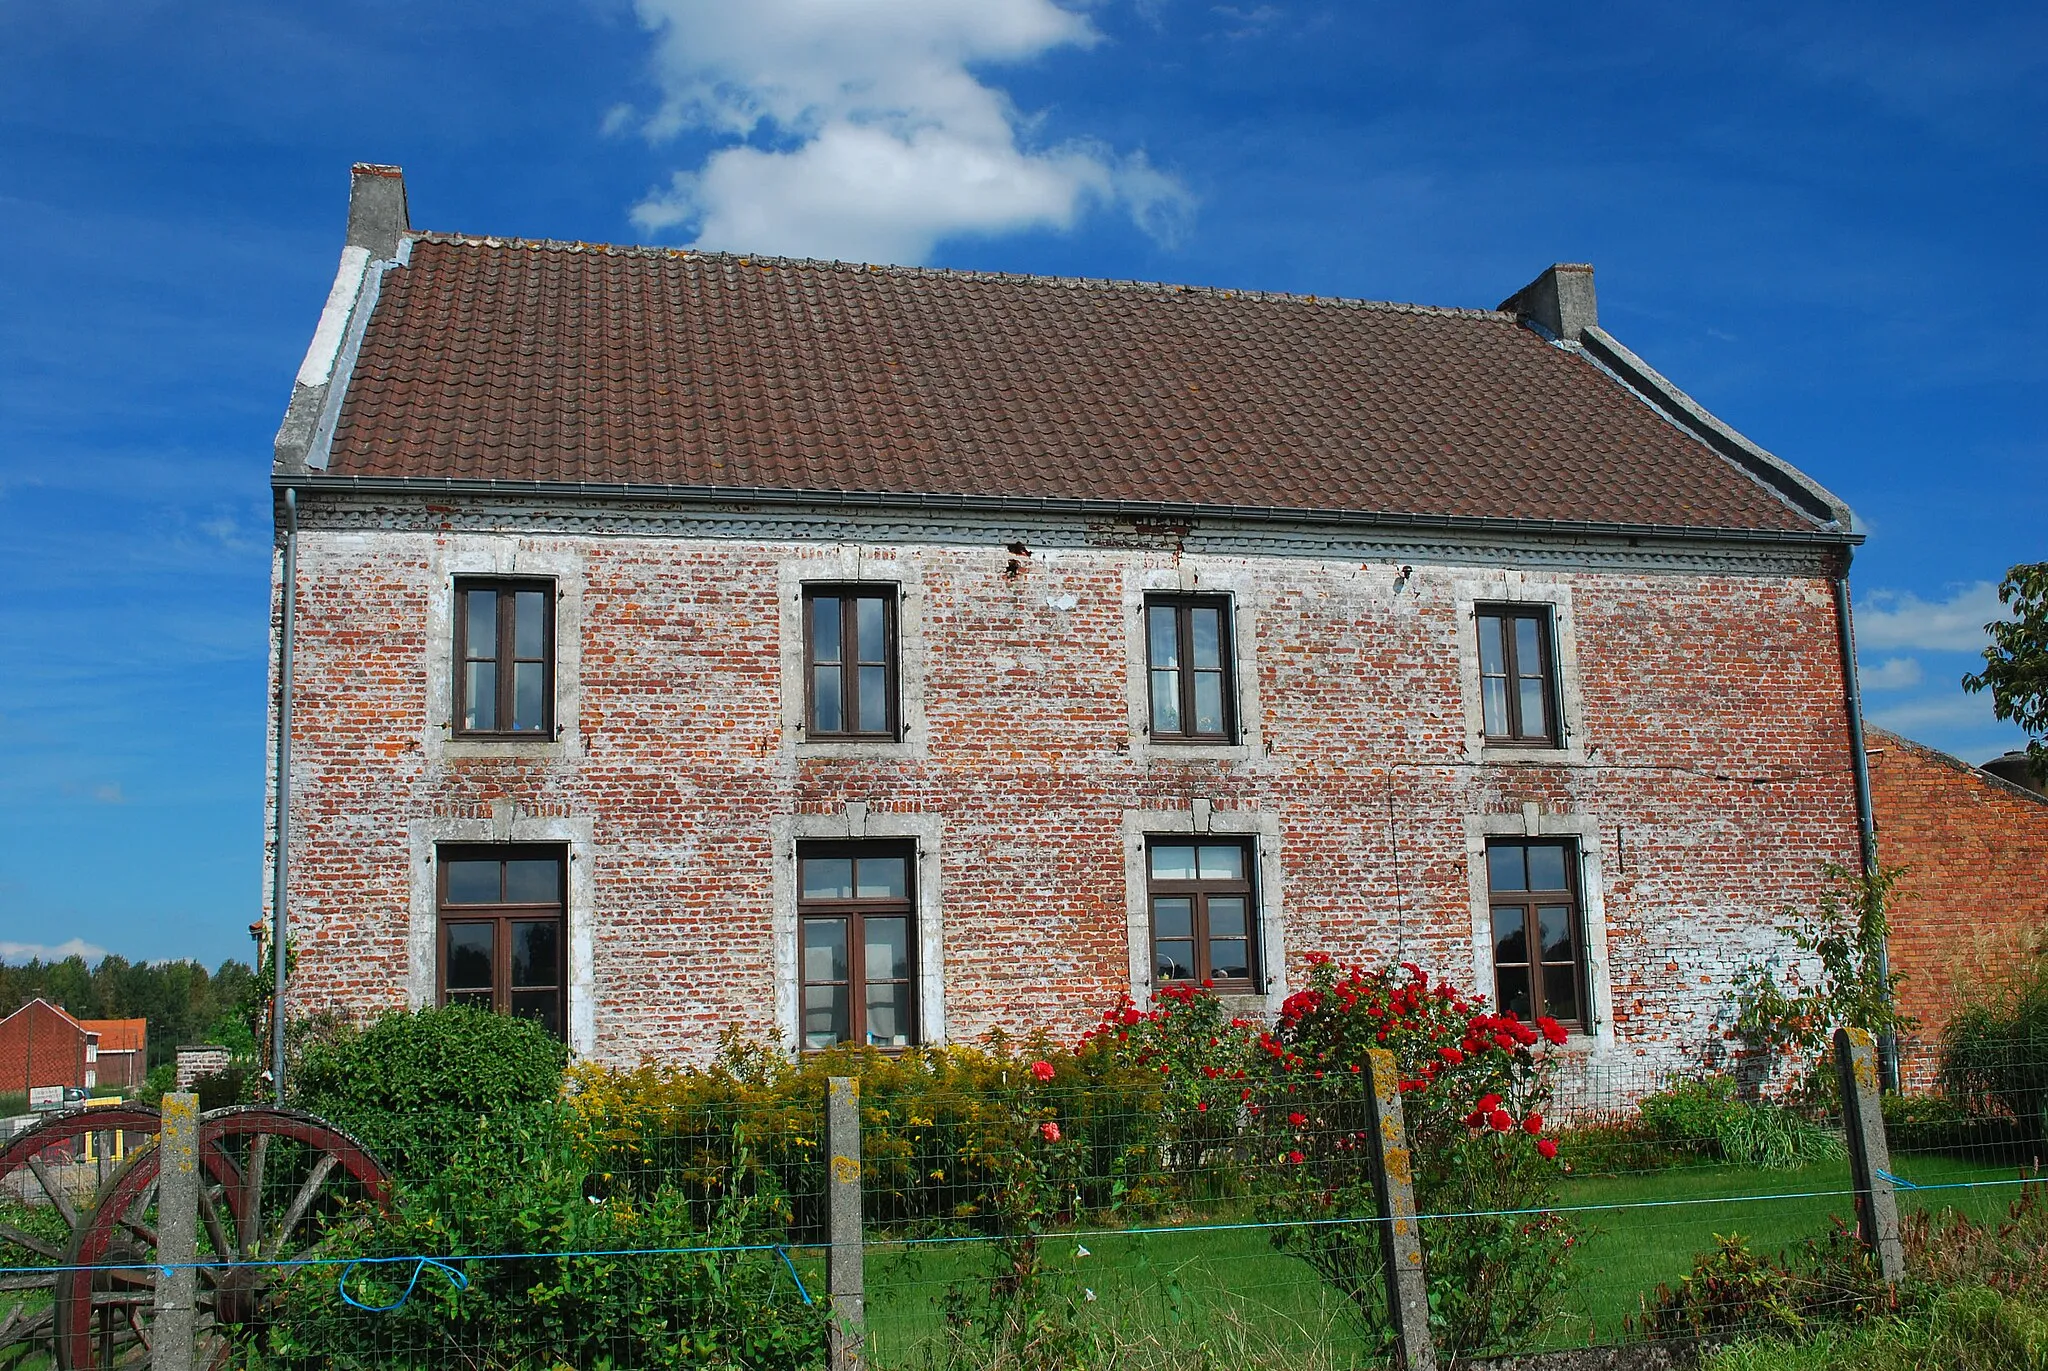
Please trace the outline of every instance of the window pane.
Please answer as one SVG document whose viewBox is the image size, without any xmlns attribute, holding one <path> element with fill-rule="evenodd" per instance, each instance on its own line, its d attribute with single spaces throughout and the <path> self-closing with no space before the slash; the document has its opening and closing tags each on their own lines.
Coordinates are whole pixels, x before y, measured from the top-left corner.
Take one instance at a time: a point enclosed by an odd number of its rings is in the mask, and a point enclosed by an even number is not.
<svg viewBox="0 0 2048 1371">
<path fill-rule="evenodd" d="M 1240 880 L 1244 878 L 1243 862 L 1245 849 L 1237 844 L 1223 845 L 1205 845 L 1199 848 L 1199 875 L 1201 879 Z"/>
<path fill-rule="evenodd" d="M 1520 678 L 1520 715 L 1518 736 L 1526 738 L 1540 738 L 1549 736 L 1549 726 L 1544 700 L 1544 685 L 1541 678 Z"/>
<path fill-rule="evenodd" d="M 1201 671 L 1196 673 L 1194 680 L 1194 724 L 1189 731 L 1201 734 L 1222 735 L 1224 728 L 1222 679 L 1219 672 Z"/>
<path fill-rule="evenodd" d="M 1570 961 L 1574 959 L 1573 941 L 1569 908 L 1564 906 L 1540 906 L 1537 911 L 1542 961 Z"/>
<path fill-rule="evenodd" d="M 518 731 L 541 731 L 545 720 L 544 699 L 545 666 L 539 662 L 521 662 L 514 665 L 514 716 L 510 727 Z"/>
<path fill-rule="evenodd" d="M 839 644 L 841 625 L 840 599 L 833 596 L 821 596 L 811 599 L 811 660 L 815 663 L 839 662 L 840 658 Z"/>
<path fill-rule="evenodd" d="M 494 659 L 497 655 L 497 597 L 495 592 L 486 590 L 466 591 L 466 636 L 465 657 L 472 659 Z"/>
<path fill-rule="evenodd" d="M 1532 1018 L 1529 985 L 1529 970 L 1525 967 L 1496 968 L 1496 1009 L 1513 1014 L 1525 1019 Z"/>
<path fill-rule="evenodd" d="M 806 857 L 799 863 L 802 869 L 801 896 L 807 899 L 847 899 L 853 896 L 853 865 L 851 857 Z"/>
<path fill-rule="evenodd" d="M 1208 930 L 1212 938 L 1243 937 L 1247 935 L 1245 902 L 1242 897 L 1230 896 L 1212 896 L 1208 902 Z"/>
<path fill-rule="evenodd" d="M 1157 942 L 1155 949 L 1155 978 L 1160 981 L 1185 980 L 1194 978 L 1193 942 L 1176 940 Z"/>
<path fill-rule="evenodd" d="M 1211 975 L 1216 978 L 1227 979 L 1249 979 L 1248 941 L 1242 938 L 1212 939 L 1210 946 Z"/>
<path fill-rule="evenodd" d="M 911 1023 L 910 985 L 904 982 L 892 983 L 870 983 L 866 989 L 866 1041 L 871 1045 L 885 1047 L 908 1046 L 911 1040 Z"/>
<path fill-rule="evenodd" d="M 554 859 L 520 859 L 506 862 L 506 901 L 512 903 L 552 903 L 561 898 L 560 863 Z"/>
<path fill-rule="evenodd" d="M 490 923 L 449 923 L 444 926 L 444 950 L 445 984 L 451 993 L 458 990 L 482 990 L 485 994 L 484 1005 L 489 1006 L 489 991 L 494 986 L 493 964 L 495 924 Z"/>
<path fill-rule="evenodd" d="M 1221 613 L 1219 609 L 1198 607 L 1191 610 L 1191 643 L 1192 665 L 1199 669 L 1219 669 L 1221 665 L 1220 630 Z"/>
<path fill-rule="evenodd" d="M 510 983 L 514 988 L 553 987 L 560 985 L 560 922 L 555 920 L 542 921 L 522 921 L 511 924 L 511 954 Z"/>
<path fill-rule="evenodd" d="M 1488 847 L 1489 887 L 1496 892 L 1526 889 L 1524 849 L 1520 844 L 1501 844 Z"/>
<path fill-rule="evenodd" d="M 840 694 L 841 668 L 834 666 L 814 666 L 814 719 L 811 726 L 818 732 L 833 733 L 842 731 L 842 712 Z"/>
<path fill-rule="evenodd" d="M 1480 663 L 1481 673 L 1489 675 L 1502 675 L 1506 669 L 1503 647 L 1502 623 L 1499 617 L 1491 615 L 1483 615 L 1478 618 Z"/>
<path fill-rule="evenodd" d="M 1183 897 L 1156 899 L 1153 904 L 1155 936 L 1162 939 L 1179 939 L 1192 937 L 1193 927 L 1192 919 L 1193 903 L 1191 899 Z"/>
<path fill-rule="evenodd" d="M 907 898 L 906 858 L 899 856 L 885 857 L 861 857 L 858 862 L 857 896 L 861 898 Z"/>
<path fill-rule="evenodd" d="M 804 924 L 804 948 L 803 955 L 804 979 L 808 982 L 844 981 L 848 976 L 848 964 L 845 920 L 839 919 L 805 919 Z"/>
<path fill-rule="evenodd" d="M 1148 639 L 1149 665 L 1156 669 L 1177 668 L 1179 664 L 1177 610 L 1174 606 L 1157 605 L 1148 607 Z"/>
<path fill-rule="evenodd" d="M 1531 617 L 1517 617 L 1514 622 L 1517 673 L 1523 675 L 1540 674 L 1544 669 L 1540 644 L 1540 629 L 1538 620 Z"/>
<path fill-rule="evenodd" d="M 510 1010 L 513 1016 L 538 1022 L 551 1034 L 558 1037 L 562 1035 L 561 1016 L 561 992 L 556 989 L 516 991 L 512 994 Z"/>
<path fill-rule="evenodd" d="M 1151 685 L 1152 728 L 1155 733 L 1176 734 L 1182 731 L 1179 698 L 1179 673 L 1171 670 L 1155 670 L 1150 673 Z"/>
<path fill-rule="evenodd" d="M 446 901 L 453 904 L 497 903 L 500 898 L 500 878 L 501 863 L 497 861 L 453 860 L 444 863 L 446 870 Z"/>
<path fill-rule="evenodd" d="M 1545 1012 L 1560 1020 L 1577 1022 L 1580 1018 L 1575 965 L 1569 963 L 1555 966 L 1545 965 L 1543 972 L 1543 985 L 1546 1004 Z"/>
<path fill-rule="evenodd" d="M 1527 849 L 1529 868 L 1529 890 L 1562 890 L 1567 888 L 1566 877 L 1565 848 L 1555 845 L 1532 846 Z"/>
<path fill-rule="evenodd" d="M 1191 880 L 1195 878 L 1195 848 L 1189 845 L 1161 844 L 1150 847 L 1151 877 L 1156 880 Z"/>
<path fill-rule="evenodd" d="M 514 592 L 514 656 L 521 659 L 538 660 L 544 656 L 545 645 L 544 620 L 545 594 L 539 590 Z"/>
<path fill-rule="evenodd" d="M 859 730 L 865 732 L 885 732 L 889 729 L 888 710 L 889 703 L 886 683 L 886 669 L 881 666 L 860 666 L 859 671 Z"/>
<path fill-rule="evenodd" d="M 1503 737 L 1509 734 L 1507 711 L 1508 701 L 1507 683 L 1504 678 L 1492 677 L 1482 679 L 1483 732 L 1490 737 Z"/>
<path fill-rule="evenodd" d="M 871 981 L 906 978 L 909 974 L 908 920 L 900 917 L 870 918 L 863 920 L 864 933 L 865 974 Z"/>
<path fill-rule="evenodd" d="M 1525 911 L 1520 907 L 1494 908 L 1492 913 L 1493 923 L 1494 957 L 1497 963 L 1525 963 L 1531 960 L 1527 944 Z"/>
<path fill-rule="evenodd" d="M 463 727 L 468 730 L 491 730 L 497 728 L 497 670 L 494 662 L 471 662 L 466 665 L 465 680 L 464 721 Z"/>
<path fill-rule="evenodd" d="M 828 1048 L 847 1039 L 848 989 L 844 986 L 806 986 L 804 992 L 804 1038 L 806 1047 L 812 1049 Z"/>
<path fill-rule="evenodd" d="M 878 597 L 864 596 L 856 599 L 855 604 L 858 661 L 865 663 L 881 663 L 887 660 L 884 626 L 885 620 L 885 601 Z"/>
</svg>

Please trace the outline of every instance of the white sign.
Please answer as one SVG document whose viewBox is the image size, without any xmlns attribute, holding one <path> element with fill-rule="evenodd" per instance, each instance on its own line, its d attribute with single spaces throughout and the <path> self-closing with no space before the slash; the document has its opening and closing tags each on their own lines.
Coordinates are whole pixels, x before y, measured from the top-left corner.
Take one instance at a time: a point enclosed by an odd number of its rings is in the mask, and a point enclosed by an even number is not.
<svg viewBox="0 0 2048 1371">
<path fill-rule="evenodd" d="M 46 1110 L 61 1109 L 63 1104 L 64 1090 L 63 1086 L 48 1086 L 44 1087 L 32 1087 L 29 1092 L 29 1105 L 32 1110 Z"/>
</svg>

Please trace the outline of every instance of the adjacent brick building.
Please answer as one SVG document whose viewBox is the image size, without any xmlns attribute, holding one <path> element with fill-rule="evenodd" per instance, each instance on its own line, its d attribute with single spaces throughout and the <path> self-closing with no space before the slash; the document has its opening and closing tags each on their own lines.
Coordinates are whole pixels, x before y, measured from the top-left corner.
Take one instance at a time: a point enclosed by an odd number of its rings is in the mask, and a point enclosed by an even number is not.
<svg viewBox="0 0 2048 1371">
<path fill-rule="evenodd" d="M 1870 729 L 1867 738 L 1880 857 L 1884 864 L 1903 868 L 1891 914 L 1893 968 L 1905 974 L 1901 1008 L 1922 1022 L 1915 1036 L 1922 1045 L 1934 1044 L 1955 1006 L 1981 996 L 1986 979 L 2009 974 L 2048 944 L 2048 797 L 1943 753 L 1884 730 Z"/>
<path fill-rule="evenodd" d="M 1851 516 L 1830 494 L 1719 424 L 1597 326 L 1590 269 L 1559 266 L 1491 312 L 417 233 L 394 170 L 358 167 L 348 250 L 278 440 L 279 568 L 294 558 L 289 894 L 297 1011 L 472 1000 L 555 1022 L 577 1051 L 607 1060 L 704 1057 L 728 1026 L 793 1047 L 851 1036 L 887 1046 L 1086 1021 L 1120 994 L 1203 975 L 1258 1009 L 1278 1004 L 1308 951 L 1421 964 L 1572 1021 L 1590 1053 L 1669 1060 L 1707 1046 L 1733 968 L 1777 949 L 1778 910 L 1816 895 L 1824 863 L 1854 861 L 1859 836 L 1841 636 Z"/>
<path fill-rule="evenodd" d="M 0 1021 L 0 1094 L 24 1094 L 33 1088 L 59 1087 L 88 1088 L 98 1085 L 96 1034 L 62 1009 L 38 997 L 27 1002 Z"/>
</svg>

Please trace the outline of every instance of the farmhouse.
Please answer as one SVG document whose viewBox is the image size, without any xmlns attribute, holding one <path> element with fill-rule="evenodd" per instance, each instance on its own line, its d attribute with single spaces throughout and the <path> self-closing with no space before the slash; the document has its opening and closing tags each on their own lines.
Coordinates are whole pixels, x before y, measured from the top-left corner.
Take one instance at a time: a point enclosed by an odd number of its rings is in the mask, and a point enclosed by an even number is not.
<svg viewBox="0 0 2048 1371">
<path fill-rule="evenodd" d="M 1709 1048 L 1732 970 L 1777 948 L 1779 913 L 1859 853 L 1858 720 L 1846 653 L 1851 515 L 1830 493 L 1718 422 L 1600 327 L 1590 267 L 1553 266 L 1496 311 L 510 239 L 414 230 L 396 168 L 357 166 L 342 263 L 279 432 L 272 747 L 288 702 L 283 891 L 296 952 L 292 1012 L 464 1001 L 538 1018 L 595 1059 L 705 1058 L 728 1028 L 796 1050 L 850 1039 L 892 1048 L 1039 1026 L 1076 1031 L 1119 996 L 1204 979 L 1258 1012 L 1277 1006 L 1314 950 L 1375 963 L 1406 959 L 1568 1024 L 1587 1053 L 1668 1061 Z"/>
</svg>

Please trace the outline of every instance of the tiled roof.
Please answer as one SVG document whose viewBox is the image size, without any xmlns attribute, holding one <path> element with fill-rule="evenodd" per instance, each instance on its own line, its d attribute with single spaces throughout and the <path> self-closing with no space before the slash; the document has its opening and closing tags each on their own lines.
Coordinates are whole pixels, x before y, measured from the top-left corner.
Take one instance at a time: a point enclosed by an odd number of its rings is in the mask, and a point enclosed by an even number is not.
<svg viewBox="0 0 2048 1371">
<path fill-rule="evenodd" d="M 145 1046 L 148 1020 L 140 1018 L 112 1020 L 79 1020 L 79 1025 L 87 1031 L 99 1033 L 98 1047 L 101 1052 L 120 1051 L 142 1051 Z"/>
<path fill-rule="evenodd" d="M 1069 280 L 419 234 L 406 265 L 386 272 L 328 452 L 330 474 L 1137 501 L 1395 515 L 1498 517 L 1804 533 L 1820 526 L 1662 415 L 1579 352 L 1554 345 L 1507 314 L 1132 283 Z"/>
</svg>

